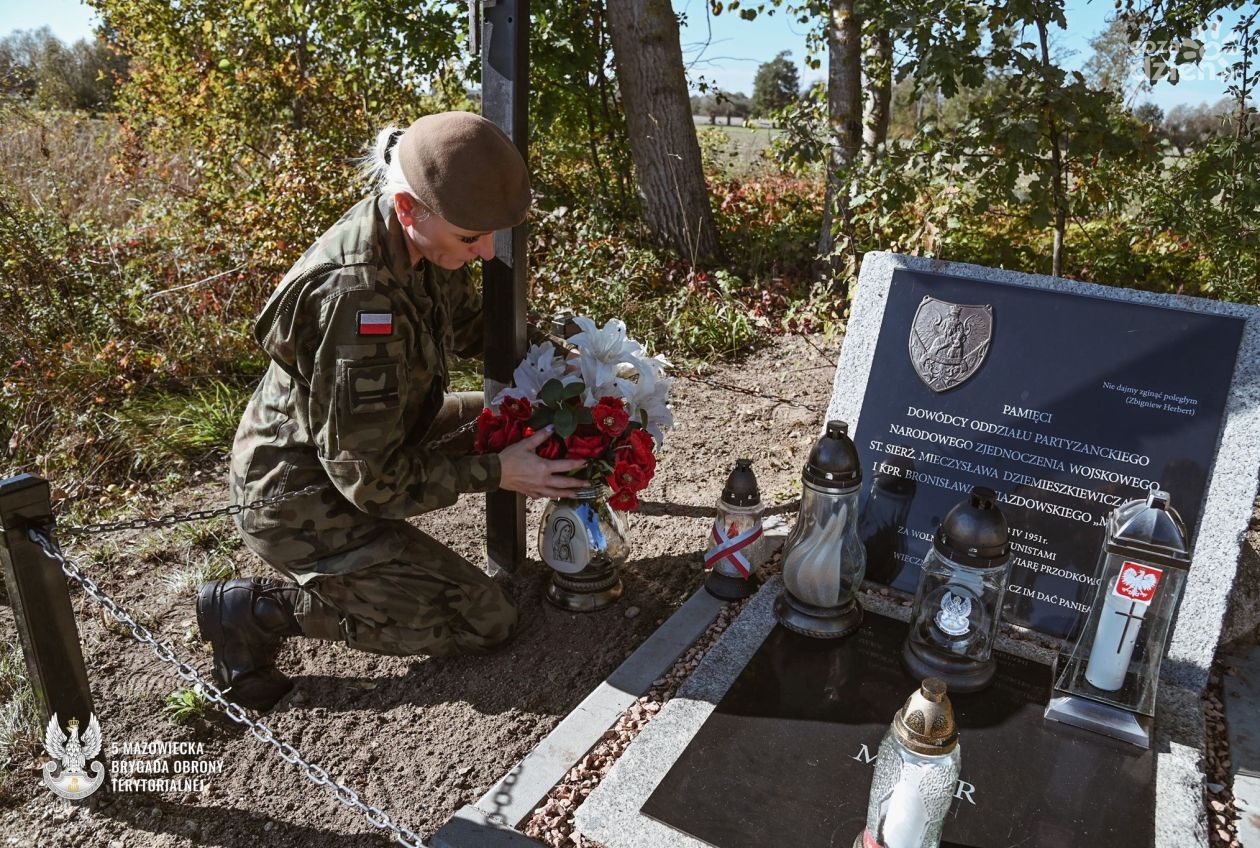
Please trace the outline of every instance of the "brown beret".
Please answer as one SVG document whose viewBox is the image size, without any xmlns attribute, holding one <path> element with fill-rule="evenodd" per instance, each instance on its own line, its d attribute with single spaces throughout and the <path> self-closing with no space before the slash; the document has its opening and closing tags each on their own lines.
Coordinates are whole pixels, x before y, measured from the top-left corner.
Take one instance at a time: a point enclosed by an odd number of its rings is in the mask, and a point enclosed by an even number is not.
<svg viewBox="0 0 1260 848">
<path fill-rule="evenodd" d="M 405 177 L 418 200 L 434 213 L 457 227 L 474 232 L 486 232 L 513 227 L 524 220 L 531 201 L 531 195 L 526 164 L 516 147 L 504 132 L 489 120 L 473 113 L 457 111 L 427 115 L 414 122 L 399 138 L 396 151 Z"/>
</svg>

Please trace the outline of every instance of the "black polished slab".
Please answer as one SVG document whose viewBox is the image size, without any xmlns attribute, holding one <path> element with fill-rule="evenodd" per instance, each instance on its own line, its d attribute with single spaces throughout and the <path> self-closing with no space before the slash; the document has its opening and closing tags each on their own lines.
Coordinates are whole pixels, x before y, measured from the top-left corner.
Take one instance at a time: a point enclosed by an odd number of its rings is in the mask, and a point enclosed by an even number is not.
<svg viewBox="0 0 1260 848">
<path fill-rule="evenodd" d="M 1244 323 L 1237 318 L 900 269 L 893 276 L 854 439 L 865 474 L 860 532 L 869 552 L 866 578 L 914 594 L 921 561 L 942 518 L 976 484 L 997 489 L 1017 543 L 1003 619 L 1057 637 L 1067 636 L 1094 598 L 1093 578 L 1106 515 L 1121 502 L 1142 496 L 1154 484 L 1166 489 L 1193 534 L 1198 525 Z M 941 375 L 953 359 L 962 381 L 939 392 L 927 385 Z M 960 306 L 955 322 L 940 303 Z"/>
<path fill-rule="evenodd" d="M 877 748 L 894 715 L 917 684 L 902 673 L 898 656 L 906 625 L 871 613 L 853 637 L 834 643 L 802 637 L 777 626 L 641 809 L 644 814 L 719 848 L 849 848 L 863 827 Z M 1041 717 L 1051 685 L 1049 668 L 1000 653 L 995 684 L 983 693 L 951 696 L 961 731 L 962 779 L 944 833 L 946 848 L 1084 848 L 1090 846 L 1149 848 L 1153 845 L 1154 754 Z"/>
</svg>

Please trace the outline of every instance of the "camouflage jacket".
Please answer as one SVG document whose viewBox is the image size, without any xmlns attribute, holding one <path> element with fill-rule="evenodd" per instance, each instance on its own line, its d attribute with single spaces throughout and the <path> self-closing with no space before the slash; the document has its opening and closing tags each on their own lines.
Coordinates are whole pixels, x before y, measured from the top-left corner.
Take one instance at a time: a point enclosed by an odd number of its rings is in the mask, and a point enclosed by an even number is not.
<svg viewBox="0 0 1260 848">
<path fill-rule="evenodd" d="M 328 531 L 309 553 L 310 559 L 363 542 L 355 525 L 374 524 L 365 518 L 402 518 L 453 504 L 460 493 L 489 491 L 498 487 L 500 472 L 498 455 L 451 456 L 422 447 L 447 390 L 446 350 L 470 356 L 482 349 L 481 297 L 464 269 L 448 272 L 426 262 L 413 268 L 391 199 L 372 196 L 355 205 L 312 246 L 281 282 L 254 326 L 255 337 L 273 360 L 240 421 L 233 448 L 230 479 L 235 495 L 247 501 L 324 482 L 329 487 L 317 498 L 305 497 L 277 509 L 243 515 L 242 530 L 273 536 L 275 530 L 304 530 L 313 540 Z"/>
</svg>

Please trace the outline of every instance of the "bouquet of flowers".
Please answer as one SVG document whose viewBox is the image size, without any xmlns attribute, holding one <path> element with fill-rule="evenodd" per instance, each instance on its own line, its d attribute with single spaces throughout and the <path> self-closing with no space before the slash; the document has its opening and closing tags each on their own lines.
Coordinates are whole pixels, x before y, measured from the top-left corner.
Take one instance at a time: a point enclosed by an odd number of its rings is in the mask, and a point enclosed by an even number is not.
<svg viewBox="0 0 1260 848">
<path fill-rule="evenodd" d="M 656 467 L 655 451 L 663 439 L 663 431 L 674 423 L 666 401 L 673 379 L 664 375 L 669 363 L 661 356 L 649 357 L 640 343 L 628 338 L 624 321 L 612 318 L 601 329 L 588 317 L 576 317 L 575 321 L 582 331 L 569 340 L 578 348 L 576 356 L 566 359 L 551 342 L 533 346 L 513 374 L 514 385 L 500 392 L 478 419 L 475 449 L 478 453 L 497 452 L 551 424 L 554 434 L 535 451 L 547 459 L 569 458 L 587 459 L 587 466 L 572 474 L 594 482 L 605 481 L 613 492 L 608 501 L 612 508 L 625 511 L 638 508 L 637 494 L 649 484 Z"/>
</svg>

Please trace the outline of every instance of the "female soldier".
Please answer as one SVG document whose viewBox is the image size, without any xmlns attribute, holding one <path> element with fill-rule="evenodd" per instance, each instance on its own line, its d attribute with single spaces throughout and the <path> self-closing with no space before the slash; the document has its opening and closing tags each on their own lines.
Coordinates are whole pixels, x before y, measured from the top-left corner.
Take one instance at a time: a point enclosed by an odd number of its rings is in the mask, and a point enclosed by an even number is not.
<svg viewBox="0 0 1260 848">
<path fill-rule="evenodd" d="M 446 352 L 473 355 L 482 345 L 481 298 L 468 279 L 465 262 L 493 258 L 492 232 L 520 224 L 531 203 L 526 164 L 507 136 L 490 122 L 467 112 L 426 115 L 403 132 L 389 127 L 379 135 L 368 167 L 377 191 L 353 207 L 312 245 L 283 279 L 255 324 L 254 335 L 272 360 L 238 427 L 232 453 L 230 487 L 237 504 L 317 487 L 314 492 L 236 516 L 245 545 L 294 582 L 252 577 L 207 583 L 198 591 L 197 616 L 202 637 L 212 643 L 215 677 L 241 705 L 269 710 L 293 685 L 273 664 L 283 638 L 294 635 L 344 641 L 358 650 L 394 655 L 484 653 L 507 640 L 518 621 L 513 601 L 492 578 L 403 519 L 454 503 L 461 493 L 507 489 L 535 497 L 555 497 L 584 484 L 562 474 L 583 465 L 581 460 L 544 460 L 532 452 L 549 434 L 542 432 L 497 454 L 459 456 L 424 446 L 477 416 L 482 406 L 481 393 L 447 394 Z"/>
</svg>

